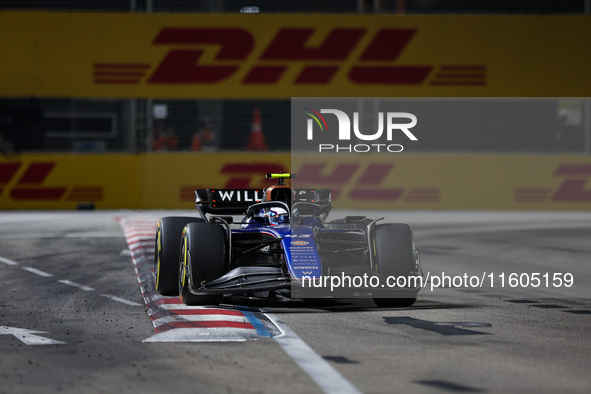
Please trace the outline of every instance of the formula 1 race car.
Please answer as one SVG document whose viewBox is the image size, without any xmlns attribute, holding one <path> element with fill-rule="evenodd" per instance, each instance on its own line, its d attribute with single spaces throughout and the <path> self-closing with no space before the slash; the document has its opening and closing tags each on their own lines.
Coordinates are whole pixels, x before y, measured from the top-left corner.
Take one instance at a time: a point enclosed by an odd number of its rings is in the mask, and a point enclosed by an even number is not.
<svg viewBox="0 0 591 394">
<path fill-rule="evenodd" d="M 198 217 L 164 217 L 158 222 L 155 250 L 155 287 L 162 295 L 179 296 L 187 305 L 218 305 L 225 295 L 239 295 L 277 299 L 327 297 L 339 298 L 370 297 L 380 307 L 404 307 L 414 304 L 420 286 L 406 278 L 422 276 L 419 253 L 415 247 L 412 232 L 407 224 L 377 224 L 381 219 L 370 220 L 364 216 L 347 216 L 341 219 L 326 221 L 332 207 L 330 190 L 324 189 L 293 189 L 283 181 L 292 178 L 293 174 L 267 174 L 267 178 L 278 179 L 278 184 L 265 189 L 195 189 Z M 244 215 L 240 223 L 234 223 L 233 215 Z M 404 282 L 391 282 L 403 277 Z M 335 277 L 339 286 L 335 287 Z"/>
</svg>

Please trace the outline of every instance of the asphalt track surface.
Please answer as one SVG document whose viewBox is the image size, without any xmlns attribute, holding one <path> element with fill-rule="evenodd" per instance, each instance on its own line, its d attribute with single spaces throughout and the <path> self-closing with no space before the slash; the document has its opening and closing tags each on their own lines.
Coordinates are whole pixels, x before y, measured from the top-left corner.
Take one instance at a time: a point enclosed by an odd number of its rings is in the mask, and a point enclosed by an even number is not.
<svg viewBox="0 0 591 394">
<path fill-rule="evenodd" d="M 112 212 L 17 212 L 0 214 L 0 393 L 88 393 L 249 392 L 278 393 L 360 392 L 373 393 L 410 392 L 440 393 L 452 392 L 588 392 L 591 385 L 591 213 L 563 212 L 370 212 L 371 217 L 385 216 L 387 221 L 406 222 L 412 225 L 425 272 L 434 277 L 450 276 L 485 277 L 493 273 L 494 286 L 453 286 L 422 290 L 415 306 L 399 309 L 379 309 L 367 300 L 314 301 L 286 303 L 234 300 L 217 308 L 184 308 L 173 299 L 156 296 L 148 280 L 156 219 L 170 212 Z M 509 287 L 508 274 L 540 274 L 571 273 L 575 283 L 570 287 L 561 286 Z M 504 288 L 499 281 L 502 273 L 507 274 Z"/>
</svg>

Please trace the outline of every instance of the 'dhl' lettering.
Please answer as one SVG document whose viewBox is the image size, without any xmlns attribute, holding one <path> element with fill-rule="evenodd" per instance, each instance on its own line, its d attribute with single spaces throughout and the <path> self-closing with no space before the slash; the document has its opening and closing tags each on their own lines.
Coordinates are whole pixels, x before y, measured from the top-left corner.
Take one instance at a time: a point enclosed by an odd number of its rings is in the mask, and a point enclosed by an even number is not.
<svg viewBox="0 0 591 394">
<path fill-rule="evenodd" d="M 220 172 L 223 175 L 230 176 L 230 178 L 224 186 L 225 189 L 248 189 L 256 187 L 267 187 L 272 185 L 276 182 L 271 179 L 267 180 L 262 177 L 261 174 L 268 173 L 288 172 L 282 165 L 271 162 L 263 162 L 259 163 L 230 163 L 224 165 Z M 252 183 L 254 180 L 254 186 Z"/>
<path fill-rule="evenodd" d="M 365 33 L 366 29 L 333 29 L 319 46 L 308 46 L 309 40 L 315 30 L 311 28 L 292 28 L 280 30 L 261 56 L 261 60 L 313 61 L 341 61 L 346 60 Z M 328 84 L 340 67 L 336 65 L 316 65 L 306 65 L 294 82 L 298 84 Z M 248 83 L 276 83 L 281 77 L 288 67 L 282 66 L 266 66 L 273 68 L 263 70 L 261 66 L 253 68 L 245 80 Z"/>
<path fill-rule="evenodd" d="M 568 177 L 561 184 L 552 198 L 552 202 L 591 202 L 591 189 L 585 187 L 591 178 L 591 165 L 561 165 L 556 171 L 554 175 Z"/>
<path fill-rule="evenodd" d="M 425 81 L 432 69 L 432 66 L 390 66 L 372 65 L 370 66 L 360 65 L 352 68 L 349 75 L 351 81 L 362 84 L 410 84 L 412 85 L 421 84 Z M 391 62 L 397 60 L 402 52 L 416 33 L 416 29 L 384 29 L 379 31 L 362 55 L 359 61 L 387 61 Z"/>
<path fill-rule="evenodd" d="M 17 184 L 10 194 L 13 200 L 60 200 L 66 191 L 66 187 L 46 187 L 42 186 L 44 182 L 57 164 L 53 162 L 35 162 L 30 164 L 24 173 L 19 179 Z"/>
<path fill-rule="evenodd" d="M 235 28 L 164 28 L 153 41 L 153 45 L 219 45 L 220 48 L 214 59 L 224 61 L 228 60 L 239 61 L 246 59 L 254 46 L 254 38 L 247 30 Z M 232 65 L 201 65 L 197 63 L 204 53 L 203 49 L 174 49 L 169 52 L 150 78 L 148 82 L 157 84 L 204 83 L 216 83 L 225 80 L 238 70 L 240 64 Z"/>
</svg>

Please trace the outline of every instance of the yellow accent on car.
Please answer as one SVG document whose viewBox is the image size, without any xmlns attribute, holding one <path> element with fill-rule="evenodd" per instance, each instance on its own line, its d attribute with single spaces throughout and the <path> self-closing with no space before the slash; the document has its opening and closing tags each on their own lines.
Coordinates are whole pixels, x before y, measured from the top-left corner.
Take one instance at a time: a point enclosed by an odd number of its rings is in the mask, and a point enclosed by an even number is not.
<svg viewBox="0 0 591 394">
<path fill-rule="evenodd" d="M 290 173 L 273 173 L 269 174 L 266 174 L 266 178 L 269 179 L 277 179 L 281 178 L 290 179 L 292 178 L 292 174 Z"/>
<path fill-rule="evenodd" d="M 161 242 L 161 237 L 160 222 L 158 223 L 157 234 L 157 250 L 156 257 L 157 261 L 156 268 L 156 289 L 158 289 L 159 285 L 160 273 L 159 273 L 161 261 L 160 262 Z"/>
<path fill-rule="evenodd" d="M 187 235 L 185 232 L 183 241 L 184 247 L 183 265 L 182 280 L 182 285 L 184 288 L 187 272 L 187 255 L 188 251 L 187 242 Z"/>
</svg>

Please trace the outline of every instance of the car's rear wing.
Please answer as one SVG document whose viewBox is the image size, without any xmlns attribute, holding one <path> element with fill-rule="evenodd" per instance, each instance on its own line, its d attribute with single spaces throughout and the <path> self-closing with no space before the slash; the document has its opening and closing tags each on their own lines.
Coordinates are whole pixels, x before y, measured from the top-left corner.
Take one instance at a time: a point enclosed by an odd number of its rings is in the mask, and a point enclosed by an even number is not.
<svg viewBox="0 0 591 394">
<path fill-rule="evenodd" d="M 265 194 L 263 189 L 195 189 L 195 201 L 197 209 L 203 214 L 230 215 L 240 215 L 245 213 L 249 206 L 259 202 L 263 201 Z M 294 189 L 294 197 L 296 202 L 331 203 L 331 193 L 329 189 Z"/>
<path fill-rule="evenodd" d="M 222 214 L 237 215 L 245 213 L 249 206 L 262 201 L 264 196 L 264 189 L 196 189 L 195 194 L 196 198 L 195 202 L 198 209 L 205 214 Z"/>
</svg>

